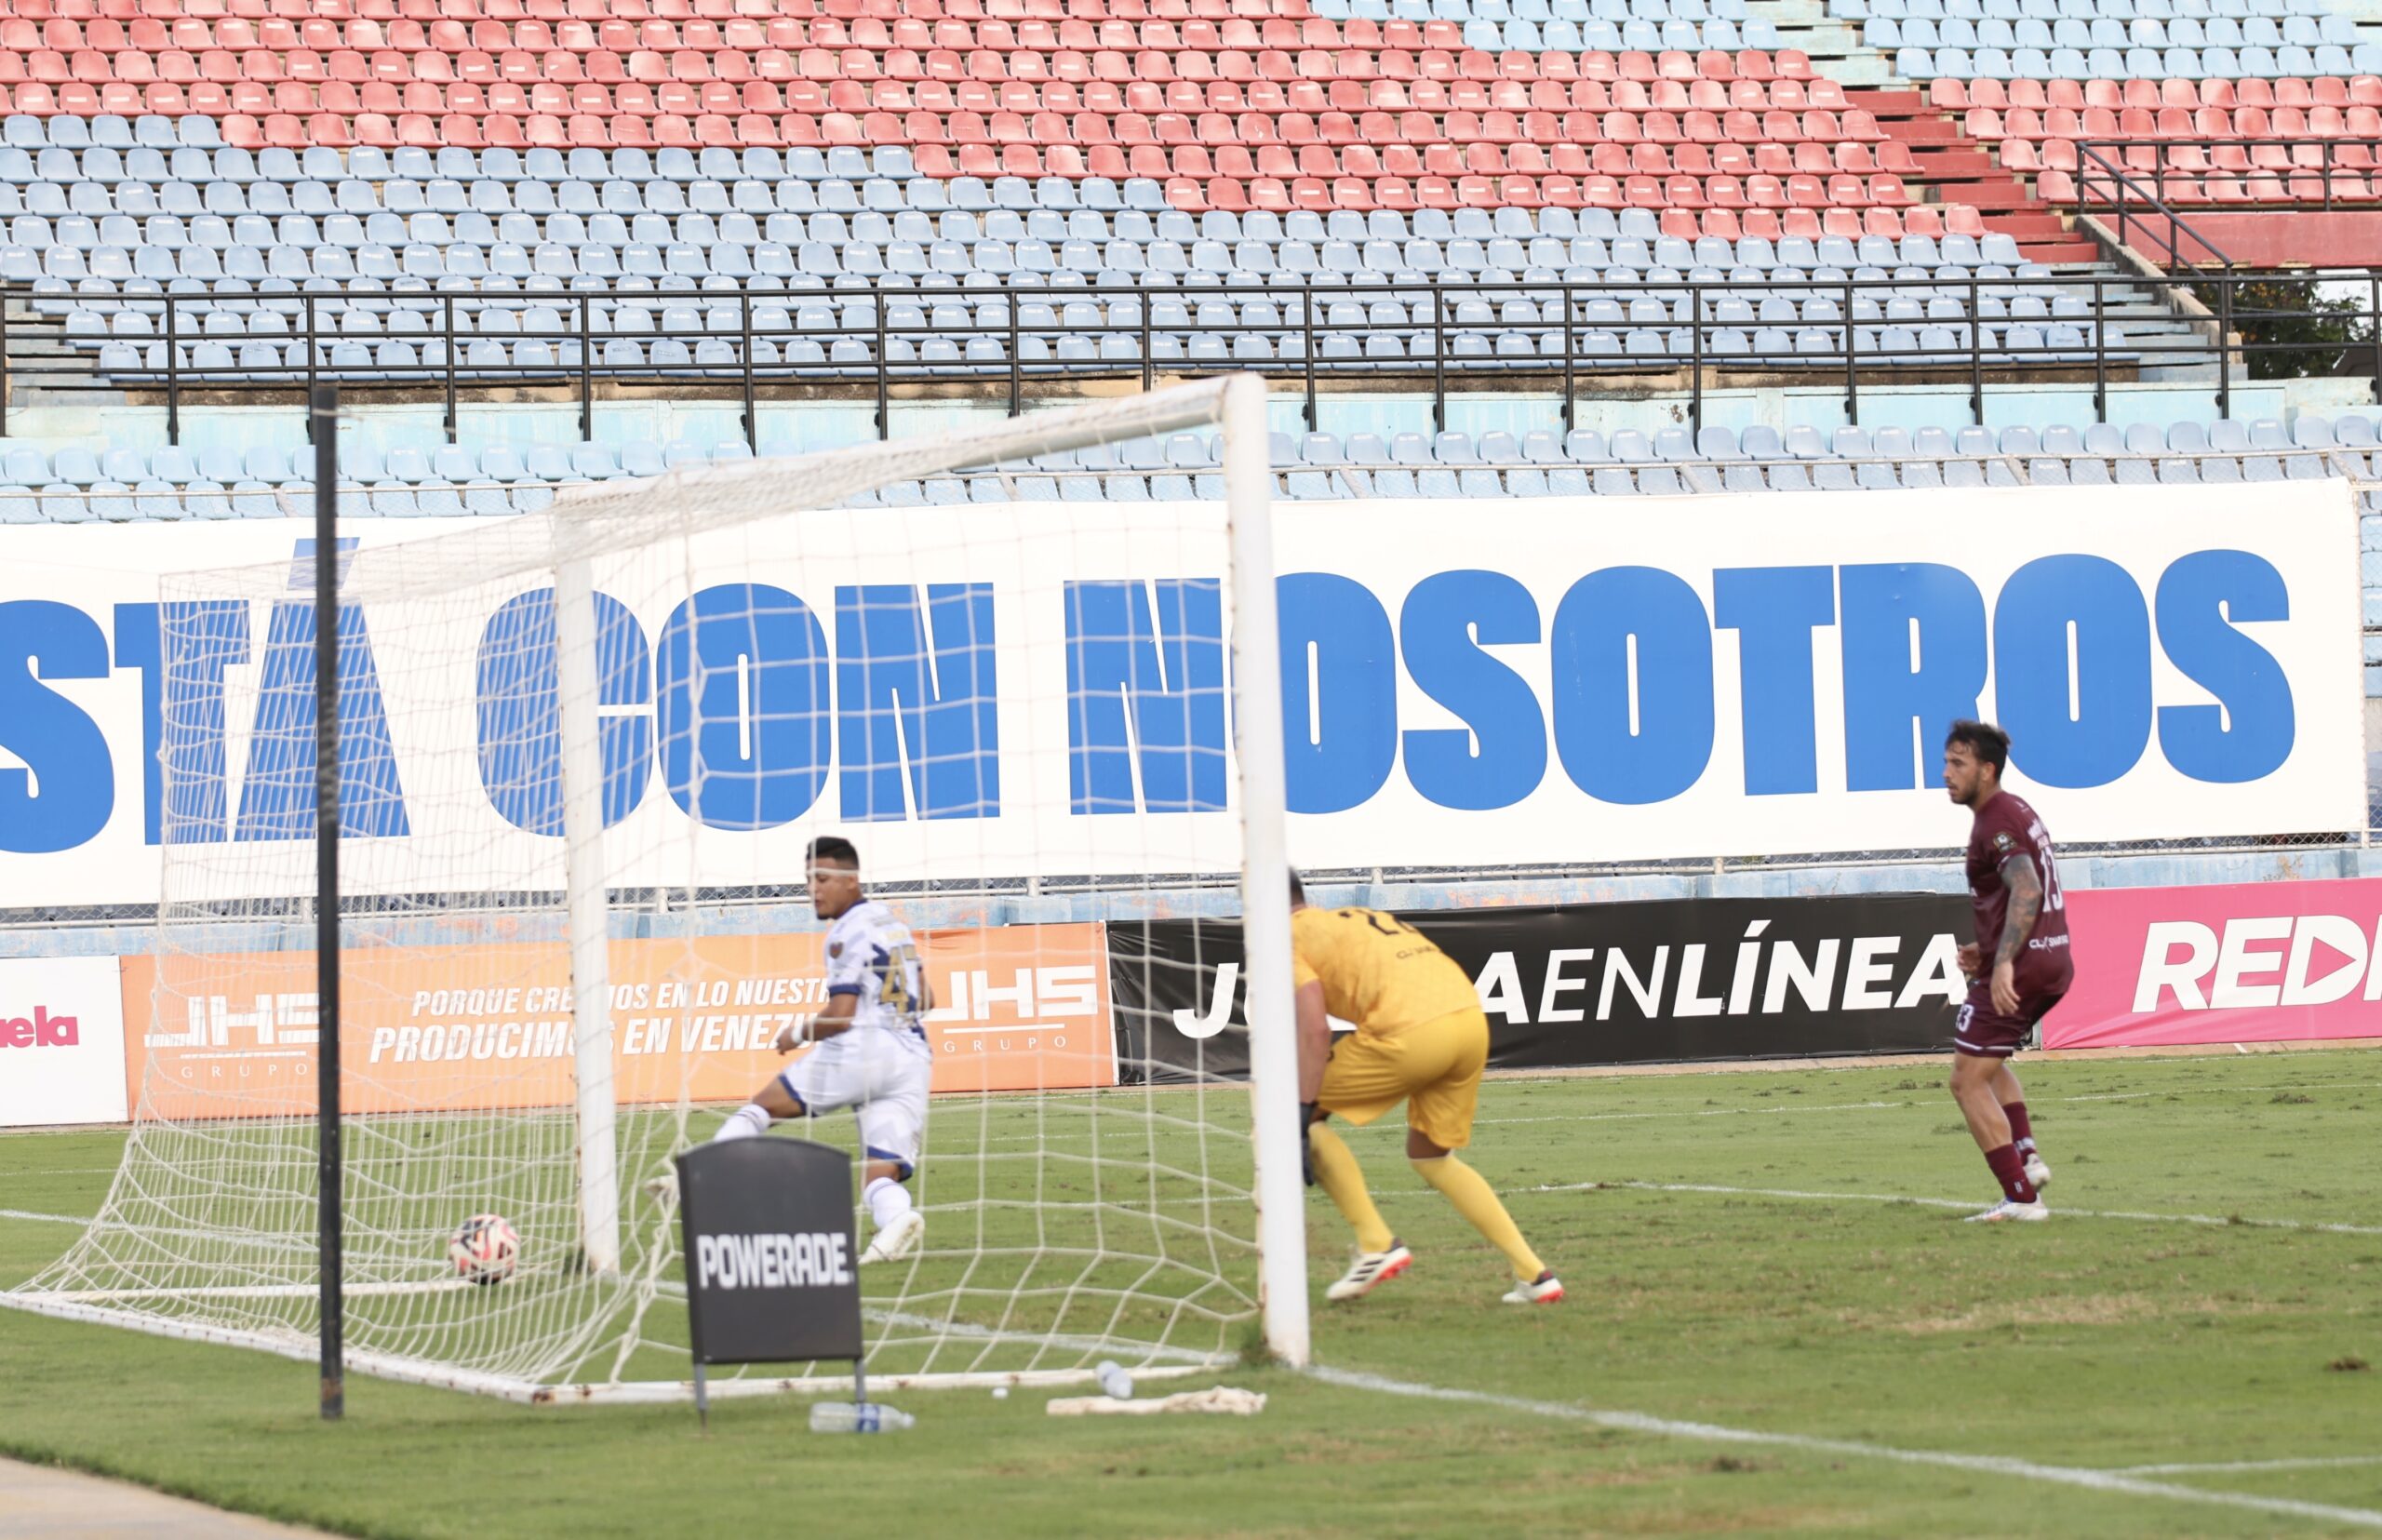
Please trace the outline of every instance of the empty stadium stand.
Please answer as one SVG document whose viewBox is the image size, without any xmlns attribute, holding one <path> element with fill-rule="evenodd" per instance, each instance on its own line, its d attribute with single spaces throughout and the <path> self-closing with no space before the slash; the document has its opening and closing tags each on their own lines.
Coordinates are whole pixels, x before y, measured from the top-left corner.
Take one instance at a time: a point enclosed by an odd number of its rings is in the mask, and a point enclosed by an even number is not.
<svg viewBox="0 0 2382 1540">
<path fill-rule="evenodd" d="M 2333 420 L 2302 413 L 2287 430 L 2280 420 L 2034 430 L 1841 428 L 1827 435 L 1811 427 L 1598 432 L 1273 435 L 1278 493 L 1291 498 L 1460 498 L 2046 485 L 2250 484 L 2335 475 L 2375 476 L 2382 446 L 2372 415 L 2346 413 Z M 0 454 L 0 523 L 283 516 L 313 505 L 311 450 L 206 449 L 11 450 Z M 741 439 L 711 445 L 635 441 L 466 449 L 455 446 L 349 451 L 342 461 L 341 511 L 356 516 L 420 516 L 529 512 L 547 505 L 559 485 L 654 475 L 681 464 L 751 457 Z M 903 505 L 1044 500 L 1139 502 L 1223 495 L 1212 438 L 1181 434 L 1043 458 L 987 474 L 896 485 L 863 501 Z M 792 452 L 794 445 L 764 443 L 763 453 Z"/>
</svg>

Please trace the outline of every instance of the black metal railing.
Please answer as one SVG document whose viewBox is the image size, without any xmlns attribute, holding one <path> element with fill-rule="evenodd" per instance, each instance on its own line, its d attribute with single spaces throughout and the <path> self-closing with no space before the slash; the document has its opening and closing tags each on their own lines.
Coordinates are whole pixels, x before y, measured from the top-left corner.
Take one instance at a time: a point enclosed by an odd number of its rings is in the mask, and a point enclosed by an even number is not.
<svg viewBox="0 0 2382 1540">
<path fill-rule="evenodd" d="M 1398 382 L 1429 393 L 1435 425 L 1444 428 L 1452 392 L 1557 392 L 1567 428 L 1580 398 L 1617 385 L 1678 391 L 1700 430 L 1706 390 L 1758 376 L 1841 384 L 1848 422 L 1858 422 L 1862 390 L 1919 382 L 1966 384 L 1971 420 L 1983 423 L 1991 389 L 2028 390 L 2053 379 L 2090 381 L 2101 422 L 2112 379 L 2162 369 L 2210 370 L 2221 416 L 2246 357 L 2295 344 L 2204 337 L 2207 318 L 2177 313 L 2124 275 L 1872 274 L 1824 269 L 1760 281 L 1650 275 L 1629 282 L 1507 279 L 1178 284 L 1104 288 L 1025 284 L 942 289 L 736 288 L 539 294 L 482 289 L 406 294 L 376 289 L 263 294 L 32 296 L 43 326 L 0 320 L 0 404 L 15 390 L 134 392 L 163 396 L 169 442 L 179 442 L 185 398 L 276 397 L 299 404 L 315 382 L 438 397 L 449 441 L 470 394 L 534 389 L 577 402 L 584 437 L 603 394 L 632 388 L 738 399 L 746 440 L 757 444 L 760 402 L 829 395 L 874 400 L 880 435 L 896 394 L 993 395 L 1010 408 L 1089 387 L 1253 368 L 1302 392 L 1310 426 L 1326 389 Z M 2212 272 L 2222 330 L 2235 327 L 2234 290 L 2253 283 L 2306 285 L 2307 274 Z M 2320 313 L 2372 334 L 2382 315 L 2382 268 L 2366 274 L 2362 304 Z M 80 310 L 107 328 L 58 355 L 60 315 Z M 236 305 L 241 335 L 210 334 L 206 314 Z"/>
<path fill-rule="evenodd" d="M 2181 201 L 2171 190 L 2177 187 L 2205 187 L 2213 177 L 2250 184 L 2270 179 L 2278 184 L 2274 196 L 2253 196 L 2248 184 L 2241 200 L 2193 199 L 2214 208 L 2269 209 L 2281 205 L 2292 211 L 2333 211 L 2351 206 L 2369 210 L 2375 205 L 2371 191 L 2361 196 L 2349 192 L 2350 178 L 2370 189 L 2372 178 L 2382 174 L 2382 138 L 2214 136 L 2208 137 L 2088 139 L 2077 141 L 2079 195 L 2088 194 L 2087 173 L 2101 175 L 2119 167 L 2153 200 L 2171 207 Z M 2112 185 L 2096 189 L 2106 196 L 2121 192 Z"/>
<path fill-rule="evenodd" d="M 2164 182 L 2156 179 L 2147 184 L 2131 174 L 2127 165 L 2105 152 L 2130 148 L 2133 141 L 2087 141 L 2077 143 L 2079 167 L 2075 175 L 2078 218 L 2106 214 L 2114 221 L 2116 237 L 2121 247 L 2137 249 L 2137 234 L 2166 254 L 2165 267 L 2217 268 L 2229 271 L 2237 266 L 2232 258 L 2182 217 L 2166 200 Z"/>
</svg>

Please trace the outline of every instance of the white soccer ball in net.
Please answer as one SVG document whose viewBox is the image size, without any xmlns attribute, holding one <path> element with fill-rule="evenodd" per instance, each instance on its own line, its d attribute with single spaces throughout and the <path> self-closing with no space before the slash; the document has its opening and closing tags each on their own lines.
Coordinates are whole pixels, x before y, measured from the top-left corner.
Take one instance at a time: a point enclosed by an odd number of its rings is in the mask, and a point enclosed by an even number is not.
<svg viewBox="0 0 2382 1540">
<path fill-rule="evenodd" d="M 475 1284 L 488 1285 L 500 1282 L 515 1274 L 521 1244 L 516 1230 L 507 1219 L 498 1214 L 477 1214 L 466 1220 L 449 1239 L 448 1252 L 458 1277 Z"/>
</svg>

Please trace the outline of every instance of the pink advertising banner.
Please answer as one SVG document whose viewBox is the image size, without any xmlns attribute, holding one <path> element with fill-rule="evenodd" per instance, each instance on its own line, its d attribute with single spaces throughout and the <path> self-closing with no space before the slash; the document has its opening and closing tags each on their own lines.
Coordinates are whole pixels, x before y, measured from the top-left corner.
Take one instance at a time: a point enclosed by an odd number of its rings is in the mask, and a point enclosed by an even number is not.
<svg viewBox="0 0 2382 1540">
<path fill-rule="evenodd" d="M 2043 1047 L 2056 1049 L 2283 1041 L 2382 1037 L 2382 878 L 2068 891 L 2066 907 L 2078 957 L 2077 984 L 2042 1024 Z"/>
</svg>

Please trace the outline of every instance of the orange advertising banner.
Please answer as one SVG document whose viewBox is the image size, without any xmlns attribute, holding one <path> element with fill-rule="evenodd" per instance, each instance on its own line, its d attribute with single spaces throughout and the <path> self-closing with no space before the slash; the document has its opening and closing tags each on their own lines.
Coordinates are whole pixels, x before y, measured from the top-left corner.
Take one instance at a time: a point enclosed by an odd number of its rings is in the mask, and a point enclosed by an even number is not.
<svg viewBox="0 0 2382 1540">
<path fill-rule="evenodd" d="M 557 942 L 349 949 L 341 975 L 342 1110 L 357 1115 L 569 1105 L 574 1100 L 572 1006 L 567 945 Z M 312 1114 L 319 1029 L 313 952 L 133 956 L 124 959 L 126 1055 L 134 1118 L 181 1119 Z M 770 1048 L 779 1030 L 825 1005 L 822 933 L 617 941 L 610 945 L 614 1078 L 621 1105 L 740 1101 L 793 1061 Z M 1090 1088 L 1117 1083 L 1104 926 L 1084 922 L 919 932 L 935 1007 L 925 1022 L 935 1059 L 935 1092 Z"/>
</svg>

